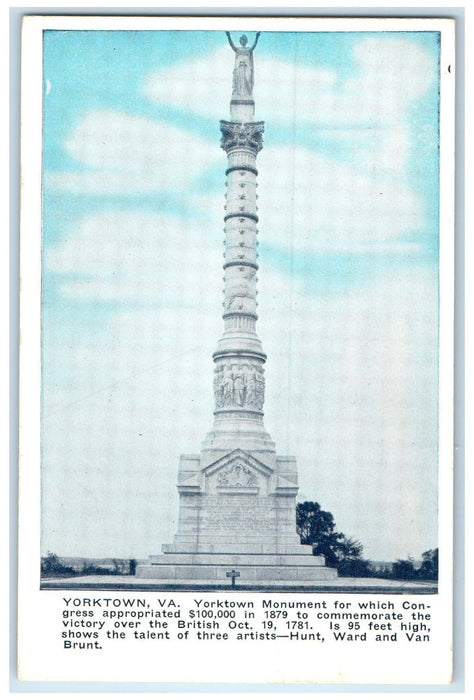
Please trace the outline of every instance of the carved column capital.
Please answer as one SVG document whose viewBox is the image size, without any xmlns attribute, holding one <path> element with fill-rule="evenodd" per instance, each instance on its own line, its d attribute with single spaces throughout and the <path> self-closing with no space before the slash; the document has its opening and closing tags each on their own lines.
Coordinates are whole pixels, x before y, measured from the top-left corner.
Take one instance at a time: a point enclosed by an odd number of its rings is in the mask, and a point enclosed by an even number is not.
<svg viewBox="0 0 474 700">
<path fill-rule="evenodd" d="M 263 142 L 264 122 L 251 122 L 247 123 L 235 122 L 230 122 L 221 120 L 220 125 L 222 136 L 220 146 L 227 152 L 236 148 L 245 148 L 253 151 L 255 155 L 263 148 Z"/>
</svg>

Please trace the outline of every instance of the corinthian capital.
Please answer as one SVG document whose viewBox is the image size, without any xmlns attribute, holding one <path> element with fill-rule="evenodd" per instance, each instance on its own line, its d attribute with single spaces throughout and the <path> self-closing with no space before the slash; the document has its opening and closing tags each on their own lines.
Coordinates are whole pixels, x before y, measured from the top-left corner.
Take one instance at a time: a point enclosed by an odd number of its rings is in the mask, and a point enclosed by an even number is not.
<svg viewBox="0 0 474 700">
<path fill-rule="evenodd" d="M 227 152 L 232 149 L 241 147 L 253 151 L 255 155 L 262 149 L 263 145 L 264 122 L 251 122 L 247 123 L 233 122 L 229 122 L 221 120 L 220 125 L 222 134 L 221 147 Z"/>
</svg>

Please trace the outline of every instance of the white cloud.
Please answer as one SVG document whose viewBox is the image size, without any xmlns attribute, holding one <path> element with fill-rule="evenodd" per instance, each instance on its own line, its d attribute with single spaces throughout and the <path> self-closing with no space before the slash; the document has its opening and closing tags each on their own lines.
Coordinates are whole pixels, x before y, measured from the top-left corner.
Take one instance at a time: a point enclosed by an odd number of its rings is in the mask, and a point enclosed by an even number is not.
<svg viewBox="0 0 474 700">
<path fill-rule="evenodd" d="M 302 148 L 271 147 L 262 152 L 259 163 L 261 171 L 266 173 L 266 177 L 262 177 L 259 190 L 260 213 L 267 229 L 272 232 L 272 242 L 276 240 L 282 247 L 290 243 L 300 250 L 313 249 L 313 239 L 320 241 L 327 247 L 333 244 L 336 248 L 344 241 L 361 243 L 381 241 L 392 241 L 419 229 L 424 223 L 423 212 L 418 198 L 411 190 L 391 178 L 384 178 L 379 175 L 371 176 L 360 171 L 356 164 L 346 165 Z"/>
<path fill-rule="evenodd" d="M 112 111 L 96 111 L 87 114 L 67 140 L 66 149 L 76 161 L 90 168 L 91 172 L 46 172 L 45 184 L 55 189 L 98 194 L 131 192 L 185 190 L 201 172 L 212 166 L 220 154 L 213 145 L 189 131 L 175 127 L 166 122 Z"/>
<path fill-rule="evenodd" d="M 145 96 L 153 101 L 169 105 L 207 117 L 214 118 L 218 115 L 223 115 L 227 114 L 230 97 L 233 55 L 230 50 L 221 49 L 215 53 L 193 61 L 187 60 L 154 72 L 148 75 L 144 82 L 143 91 Z"/>
<path fill-rule="evenodd" d="M 365 39 L 354 46 L 354 57 L 358 65 L 360 77 L 350 81 L 346 85 L 351 91 L 368 90 L 369 95 L 375 95 L 376 90 L 380 95 L 377 102 L 384 102 L 388 110 L 399 111 L 400 105 L 395 105 L 401 98 L 407 100 L 422 96 L 432 84 L 435 78 L 437 67 L 423 48 L 406 39 L 400 38 L 392 38 L 388 40 L 379 36 Z"/>
<path fill-rule="evenodd" d="M 123 170 L 119 172 L 112 172 L 100 169 L 89 171 L 64 171 L 46 172 L 43 177 L 44 187 L 57 192 L 94 195 L 123 194 L 159 191 L 160 181 L 155 178 L 152 172 L 138 174 Z"/>
<path fill-rule="evenodd" d="M 155 304 L 173 307 L 206 305 L 218 288 L 220 248 L 216 241 L 216 236 L 210 236 L 207 231 L 194 226 L 192 220 L 138 211 L 112 211 L 84 217 L 62 242 L 46 253 L 45 264 L 50 271 L 66 275 L 81 275 L 79 279 L 66 279 L 61 282 L 61 292 L 67 296 L 83 300 L 115 301 L 121 304 L 129 302 Z M 209 283 L 201 273 L 207 268 L 212 272 Z"/>
</svg>

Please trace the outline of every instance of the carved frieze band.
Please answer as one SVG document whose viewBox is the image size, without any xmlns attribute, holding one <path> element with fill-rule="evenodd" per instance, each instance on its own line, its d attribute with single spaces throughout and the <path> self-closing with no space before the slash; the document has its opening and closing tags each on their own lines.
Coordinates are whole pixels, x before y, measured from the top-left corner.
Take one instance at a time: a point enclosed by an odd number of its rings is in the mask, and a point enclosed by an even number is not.
<svg viewBox="0 0 474 700">
<path fill-rule="evenodd" d="M 237 407 L 260 411 L 263 409 L 265 381 L 262 366 L 252 363 L 232 362 L 220 364 L 215 367 L 214 388 L 216 409 L 220 409 Z"/>
<path fill-rule="evenodd" d="M 220 146 L 227 152 L 231 149 L 236 148 L 246 148 L 252 151 L 256 154 L 263 148 L 263 142 L 264 122 L 258 122 L 243 123 L 237 122 L 228 122 L 221 119 L 220 124 L 222 135 Z"/>
</svg>

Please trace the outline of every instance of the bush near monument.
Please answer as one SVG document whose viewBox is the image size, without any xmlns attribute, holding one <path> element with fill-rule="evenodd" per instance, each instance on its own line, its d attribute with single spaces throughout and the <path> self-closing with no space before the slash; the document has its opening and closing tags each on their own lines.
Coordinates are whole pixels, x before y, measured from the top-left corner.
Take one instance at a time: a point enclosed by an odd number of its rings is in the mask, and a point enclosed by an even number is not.
<svg viewBox="0 0 474 700">
<path fill-rule="evenodd" d="M 77 574 L 73 567 L 65 566 L 58 556 L 52 552 L 48 552 L 47 556 L 41 558 L 41 577 L 65 577 L 78 575 Z"/>
<path fill-rule="evenodd" d="M 421 565 L 420 572 L 421 578 L 428 580 L 438 580 L 438 563 L 439 555 L 438 548 L 434 549 L 425 551 L 422 555 L 423 560 Z"/>
<path fill-rule="evenodd" d="M 411 558 L 398 560 L 393 564 L 391 578 L 410 580 L 417 580 L 438 581 L 438 549 L 437 549 L 428 550 L 422 554 L 422 561 L 421 566 L 415 566 L 415 561 Z"/>
<path fill-rule="evenodd" d="M 135 559 L 88 559 L 77 557 L 61 557 L 49 551 L 47 555 L 41 558 L 41 576 L 43 579 L 48 578 L 63 578 L 87 575 L 134 575 L 137 563 Z"/>
</svg>

